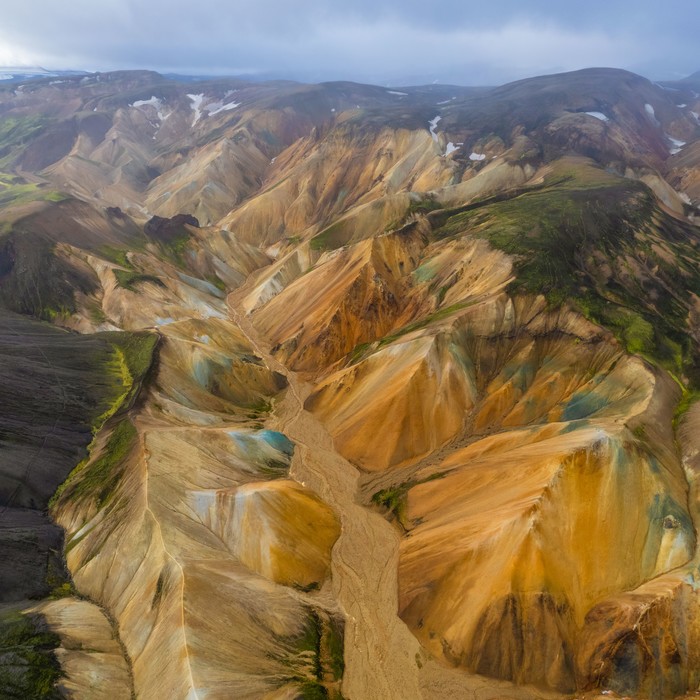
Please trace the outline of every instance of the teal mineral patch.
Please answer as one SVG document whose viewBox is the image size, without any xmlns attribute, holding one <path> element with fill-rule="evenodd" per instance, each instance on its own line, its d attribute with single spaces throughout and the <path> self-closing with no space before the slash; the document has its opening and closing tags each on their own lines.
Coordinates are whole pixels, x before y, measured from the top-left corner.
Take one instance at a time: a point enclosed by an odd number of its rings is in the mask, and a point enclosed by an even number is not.
<svg viewBox="0 0 700 700">
<path fill-rule="evenodd" d="M 270 430 L 263 430 L 258 433 L 259 437 L 267 442 L 271 446 L 278 451 L 290 457 L 294 454 L 294 444 L 282 433 Z"/>
</svg>

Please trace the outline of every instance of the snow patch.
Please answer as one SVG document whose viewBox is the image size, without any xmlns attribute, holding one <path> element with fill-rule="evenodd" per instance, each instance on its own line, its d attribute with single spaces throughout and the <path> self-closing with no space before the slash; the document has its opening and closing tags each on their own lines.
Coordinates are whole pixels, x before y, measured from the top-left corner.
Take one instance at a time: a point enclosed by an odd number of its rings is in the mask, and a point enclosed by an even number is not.
<svg viewBox="0 0 700 700">
<path fill-rule="evenodd" d="M 239 107 L 241 103 L 231 102 L 232 103 L 214 102 L 202 108 L 207 111 L 210 116 L 212 116 L 221 112 L 231 110 Z"/>
<path fill-rule="evenodd" d="M 474 152 L 472 152 L 468 158 L 472 161 L 481 161 L 485 160 L 486 156 L 485 154 Z"/>
<path fill-rule="evenodd" d="M 608 116 L 601 112 L 595 111 L 589 111 L 584 113 L 604 122 L 607 122 L 611 120 Z"/>
<path fill-rule="evenodd" d="M 690 112 L 690 113 L 699 124 L 700 124 L 700 113 L 693 111 Z"/>
<path fill-rule="evenodd" d="M 440 115 L 438 115 L 429 121 L 429 130 L 432 137 L 435 142 L 437 142 L 438 138 L 437 134 L 435 130 L 438 123 L 442 118 Z"/>
<path fill-rule="evenodd" d="M 160 99 L 155 96 L 151 96 L 148 100 L 138 100 L 128 106 L 133 107 L 138 107 L 150 105 L 155 107 L 156 109 L 160 109 L 162 103 Z"/>
<path fill-rule="evenodd" d="M 682 109 L 687 107 L 687 104 L 683 103 L 684 104 L 680 104 L 676 105 L 677 107 Z"/>
<path fill-rule="evenodd" d="M 671 142 L 672 146 L 670 150 L 671 155 L 674 155 L 680 152 L 682 148 L 686 145 L 686 142 L 681 140 L 676 139 L 667 134 L 666 133 L 666 138 Z"/>
<path fill-rule="evenodd" d="M 204 94 L 187 94 L 187 97 L 191 100 L 192 104 L 192 109 L 194 112 L 194 116 L 192 124 L 193 128 L 202 116 L 201 106 L 204 99 Z"/>
<path fill-rule="evenodd" d="M 386 91 L 390 94 L 400 96 L 408 96 L 408 93 L 397 91 L 391 90 Z"/>
<path fill-rule="evenodd" d="M 444 155 L 444 156 L 448 156 L 459 149 L 459 145 L 456 145 L 452 142 L 448 142 Z"/>
<path fill-rule="evenodd" d="M 148 100 L 138 100 L 128 106 L 135 108 L 150 106 L 155 107 L 159 121 L 162 122 L 170 116 L 170 113 L 165 114 L 163 110 L 163 101 L 155 96 L 151 96 Z"/>
<path fill-rule="evenodd" d="M 679 192 L 679 194 L 680 200 L 689 205 L 692 205 L 692 202 L 688 194 L 684 192 Z"/>
<path fill-rule="evenodd" d="M 655 115 L 654 107 L 651 104 L 647 103 L 644 106 L 644 108 L 646 113 L 654 125 L 659 126 L 659 123 Z"/>
</svg>

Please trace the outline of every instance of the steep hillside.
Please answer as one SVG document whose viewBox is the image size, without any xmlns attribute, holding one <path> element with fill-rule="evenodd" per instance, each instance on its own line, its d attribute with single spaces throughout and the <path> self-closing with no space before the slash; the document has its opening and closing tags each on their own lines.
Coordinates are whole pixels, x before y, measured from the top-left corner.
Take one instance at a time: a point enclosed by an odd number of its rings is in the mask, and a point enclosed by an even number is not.
<svg viewBox="0 0 700 700">
<path fill-rule="evenodd" d="M 481 89 L 429 85 L 398 90 L 348 83 L 313 85 L 218 80 L 183 83 L 146 71 L 70 76 L 0 86 L 0 349 L 6 368 L 0 424 L 4 460 L 0 472 L 0 689 L 11 697 L 266 698 L 552 698 L 584 693 L 659 698 L 694 692 L 700 679 L 697 624 L 697 397 L 700 390 L 700 108 L 692 81 L 665 88 L 623 70 L 593 69 Z"/>
</svg>

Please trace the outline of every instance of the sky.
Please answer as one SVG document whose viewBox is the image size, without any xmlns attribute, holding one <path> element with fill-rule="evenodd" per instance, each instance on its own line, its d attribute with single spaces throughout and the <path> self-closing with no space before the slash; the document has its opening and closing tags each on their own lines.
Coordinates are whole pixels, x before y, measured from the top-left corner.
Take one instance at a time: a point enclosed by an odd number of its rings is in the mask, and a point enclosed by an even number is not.
<svg viewBox="0 0 700 700">
<path fill-rule="evenodd" d="M 530 76 L 596 66 L 624 67 L 654 79 L 676 79 L 700 70 L 697 31 L 700 26 L 699 0 L 671 0 L 649 4 L 635 0 L 479 0 L 255 0 L 25 0 L 5 4 L 0 13 L 0 65 L 40 65 L 49 69 L 79 69 L 91 71 L 146 68 L 171 73 L 287 78 L 307 81 L 342 80 L 398 85 L 439 82 L 469 85 L 498 84 Z"/>
</svg>

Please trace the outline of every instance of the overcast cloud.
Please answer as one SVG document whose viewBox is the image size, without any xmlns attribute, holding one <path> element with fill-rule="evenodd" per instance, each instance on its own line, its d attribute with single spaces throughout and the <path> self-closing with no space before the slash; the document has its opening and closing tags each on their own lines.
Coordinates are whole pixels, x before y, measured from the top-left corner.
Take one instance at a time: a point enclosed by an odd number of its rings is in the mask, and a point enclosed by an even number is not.
<svg viewBox="0 0 700 700">
<path fill-rule="evenodd" d="M 454 0 L 421 1 L 413 0 L 238 0 L 26 0 L 3 8 L 0 17 L 0 65 L 37 65 L 57 69 L 110 70 L 124 68 L 148 68 L 165 72 L 281 77 L 315 81 L 339 79 L 398 84 L 439 81 L 463 84 L 494 84 L 533 75 L 594 66 L 613 66 L 635 70 L 656 79 L 679 77 L 700 70 L 697 33 L 700 22 L 699 0 L 671 0 L 647 10 L 639 0 L 590 0 L 573 4 L 543 0 L 493 0 L 478 4 Z"/>
</svg>

